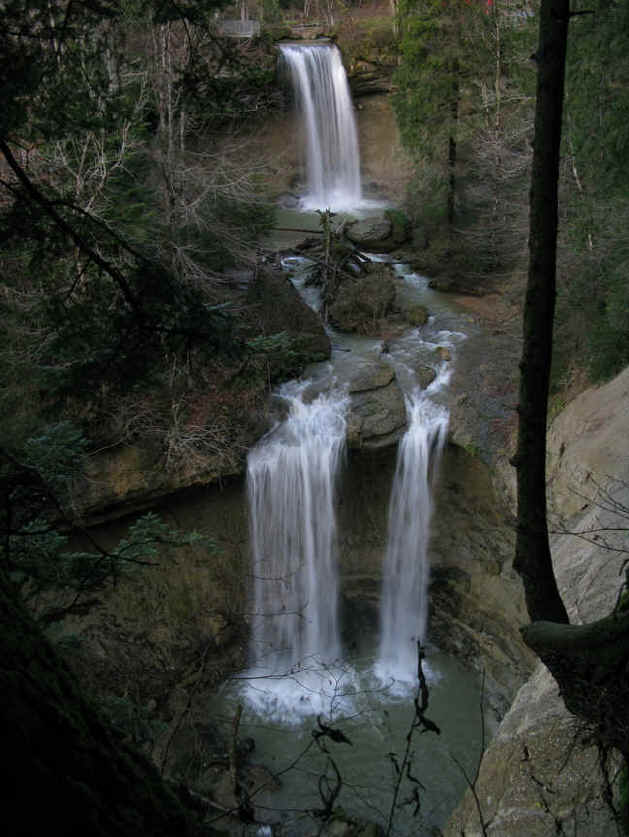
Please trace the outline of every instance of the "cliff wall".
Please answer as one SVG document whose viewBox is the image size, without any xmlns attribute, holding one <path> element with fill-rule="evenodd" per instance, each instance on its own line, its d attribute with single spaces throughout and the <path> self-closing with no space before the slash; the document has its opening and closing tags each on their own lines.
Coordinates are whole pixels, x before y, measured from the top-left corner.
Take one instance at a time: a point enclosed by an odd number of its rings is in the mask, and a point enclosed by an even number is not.
<svg viewBox="0 0 629 837">
<path fill-rule="evenodd" d="M 446 836 L 537 837 L 574 833 L 611 837 L 622 833 L 610 807 L 607 780 L 601 769 L 601 755 L 585 728 L 566 711 L 554 680 L 542 664 L 538 664 L 529 680 L 522 686 L 483 759 L 476 790 L 486 830 L 482 832 L 477 804 L 469 792 L 445 829 Z M 553 555 L 559 586 L 573 623 L 585 623 L 606 616 L 615 606 L 622 582 L 621 571 L 629 544 L 628 524 L 629 492 L 629 368 L 608 384 L 585 392 L 568 405 L 554 421 L 549 433 L 549 489 Z M 613 759 L 607 764 L 609 779 L 617 778 L 617 766 Z"/>
</svg>

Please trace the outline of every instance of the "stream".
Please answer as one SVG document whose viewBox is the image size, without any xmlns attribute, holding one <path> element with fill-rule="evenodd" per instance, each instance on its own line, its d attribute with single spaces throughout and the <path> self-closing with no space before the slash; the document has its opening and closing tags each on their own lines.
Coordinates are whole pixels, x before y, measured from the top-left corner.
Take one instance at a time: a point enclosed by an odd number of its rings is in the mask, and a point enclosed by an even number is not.
<svg viewBox="0 0 629 837">
<path fill-rule="evenodd" d="M 422 785 L 405 777 L 392 813 L 396 765 L 401 766 L 408 734 L 414 719 L 414 698 L 417 690 L 415 641 L 400 656 L 396 631 L 402 619 L 397 598 L 387 634 L 374 625 L 372 634 L 355 637 L 351 648 L 338 648 L 338 640 L 326 638 L 330 659 L 315 653 L 297 618 L 280 640 L 272 632 L 269 644 L 282 649 L 275 660 L 266 655 L 226 683 L 211 713 L 231 723 L 239 704 L 244 707 L 238 737 L 255 740 L 255 752 L 250 756 L 254 765 L 264 765 L 259 775 L 254 767 L 251 793 L 257 822 L 267 822 L 268 830 L 252 826 L 244 832 L 240 823 L 232 833 L 291 835 L 319 834 L 320 822 L 315 812 L 323 808 L 325 798 L 341 777 L 341 786 L 333 807 L 387 828 L 391 819 L 391 835 L 437 835 L 472 777 L 486 740 L 494 730 L 481 707 L 482 689 L 479 676 L 432 645 L 425 635 L 425 613 L 417 637 L 426 642 L 427 658 L 423 666 L 429 688 L 428 718 L 441 728 L 436 732 L 415 732 L 411 744 L 410 772 Z M 302 380 L 280 387 L 280 398 L 299 400 L 301 391 L 309 390 L 312 398 L 333 391 L 342 393 L 361 367 L 383 361 L 394 368 L 398 382 L 407 396 L 407 412 L 416 388 L 415 372 L 418 362 L 433 367 L 437 377 L 422 395 L 432 417 L 438 416 L 442 435 L 447 425 L 447 387 L 456 354 L 463 349 L 471 323 L 447 297 L 428 288 L 428 279 L 413 272 L 406 263 L 393 263 L 398 304 L 425 305 L 431 314 L 423 327 L 411 328 L 390 341 L 384 353 L 382 340 L 328 330 L 334 348 L 330 362 L 314 364 L 306 370 Z M 317 289 L 307 281 L 312 262 L 301 256 L 285 256 L 282 265 L 307 303 L 316 310 L 320 303 Z M 263 459 L 273 456 L 268 445 L 283 444 L 277 427 L 255 450 Z M 341 731 L 351 744 L 318 737 L 319 721 Z M 314 224 L 315 213 L 293 212 L 290 222 L 296 229 Z M 404 532 L 404 517 L 428 525 L 411 505 L 397 525 Z M 272 511 L 265 510 L 271 533 L 275 532 Z M 253 630 L 257 642 L 269 630 L 263 627 Z M 394 650 L 395 662 L 387 661 L 386 643 Z M 290 656 L 291 637 L 303 636 Z M 370 259 L 388 261 L 390 257 L 370 253 Z M 285 480 L 289 466 L 285 460 L 281 467 Z M 274 610 L 268 597 L 262 609 Z M 282 549 L 273 539 L 271 553 Z M 413 611 L 417 594 L 408 596 Z M 438 347 L 449 350 L 444 361 Z M 418 533 L 409 529 L 411 543 Z"/>
<path fill-rule="evenodd" d="M 347 659 L 344 673 L 339 670 L 327 682 L 328 711 L 324 720 L 343 733 L 351 744 L 321 739 L 337 767 L 343 784 L 334 807 L 386 828 L 390 816 L 396 778 L 395 762 L 401 766 L 408 733 L 414 718 L 412 697 L 396 695 L 373 676 L 373 662 L 377 644 L 364 641 L 363 655 Z M 467 786 L 463 770 L 473 777 L 483 746 L 491 731 L 482 726 L 480 678 L 463 667 L 457 660 L 429 646 L 426 673 L 431 697 L 427 716 L 439 726 L 441 733 L 414 734 L 410 774 L 420 780 L 421 809 L 415 814 L 415 801 L 405 803 L 413 793 L 414 785 L 405 778 L 394 813 L 392 835 L 436 836 Z M 333 786 L 336 779 L 327 754 L 320 749 L 312 734 L 318 730 L 317 717 L 308 715 L 283 723 L 264 714 L 256 714 L 246 703 L 239 734 L 256 741 L 251 763 L 264 766 L 265 772 L 253 770 L 254 780 L 250 790 L 258 821 L 270 823 L 273 835 L 317 835 L 320 822 L 314 813 L 324 807 L 318 789 L 322 775 Z M 228 684 L 212 709 L 212 714 L 230 724 L 242 695 L 243 681 L 237 677 Z M 239 823 L 231 833 L 264 834 L 254 826 L 243 832 Z M 281 787 L 265 788 L 270 778 L 266 769 L 279 779 Z M 252 686 L 264 689 L 263 679 Z"/>
<path fill-rule="evenodd" d="M 435 837 L 461 796 L 479 761 L 489 729 L 485 719 L 483 689 L 479 677 L 429 643 L 428 624 L 429 542 L 433 487 L 448 429 L 448 385 L 456 358 L 469 333 L 469 323 L 448 299 L 430 290 L 428 280 L 403 263 L 377 253 L 362 253 L 373 262 L 390 262 L 395 279 L 397 307 L 426 306 L 428 321 L 384 341 L 326 328 L 332 344 L 331 361 L 310 365 L 300 380 L 282 384 L 274 393 L 282 408 L 276 423 L 249 452 L 247 480 L 252 578 L 249 667 L 226 682 L 210 712 L 231 726 L 231 741 L 248 742 L 248 766 L 241 801 L 255 825 L 225 819 L 219 823 L 235 834 L 269 835 L 412 835 Z M 301 196 L 292 195 L 278 214 L 277 228 L 266 246 L 284 255 L 280 263 L 307 304 L 321 312 L 320 292 L 310 279 L 315 263 L 292 248 L 309 233 L 320 233 L 318 208 L 333 209 L 334 224 L 341 224 L 348 208 L 354 218 L 383 212 L 384 204 L 363 199 L 354 114 L 340 53 L 333 43 L 280 44 L 280 62 L 292 80 L 294 99 L 301 113 L 304 167 Z M 389 498 L 387 542 L 382 559 L 379 616 L 357 636 L 348 638 L 342 624 L 336 511 L 353 393 L 387 387 L 394 377 L 403 397 L 408 425 L 397 447 L 397 461 Z M 373 824 L 350 831 L 329 817 L 341 813 Z M 383 383 L 373 387 L 356 376 L 375 374 Z M 418 649 L 425 649 L 425 659 L 418 664 Z"/>
</svg>

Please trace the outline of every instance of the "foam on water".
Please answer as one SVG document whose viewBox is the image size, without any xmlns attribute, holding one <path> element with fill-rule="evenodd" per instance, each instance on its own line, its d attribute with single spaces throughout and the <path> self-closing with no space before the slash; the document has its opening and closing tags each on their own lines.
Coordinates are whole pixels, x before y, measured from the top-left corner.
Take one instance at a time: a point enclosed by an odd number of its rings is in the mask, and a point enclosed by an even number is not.
<svg viewBox="0 0 629 837">
<path fill-rule="evenodd" d="M 298 726 L 315 716 L 321 715 L 329 719 L 353 714 L 356 695 L 361 691 L 355 669 L 347 664 L 343 665 L 339 661 L 329 664 L 314 656 L 275 675 L 269 674 L 265 668 L 251 668 L 236 679 L 244 681 L 241 693 L 244 697 L 249 711 L 268 720 L 290 726 Z"/>
</svg>

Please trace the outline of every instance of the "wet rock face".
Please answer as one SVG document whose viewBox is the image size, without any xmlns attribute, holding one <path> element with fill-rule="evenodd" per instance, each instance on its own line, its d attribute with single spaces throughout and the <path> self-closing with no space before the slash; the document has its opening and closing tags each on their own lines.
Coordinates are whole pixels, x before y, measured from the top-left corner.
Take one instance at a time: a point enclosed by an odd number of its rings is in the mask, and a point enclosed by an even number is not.
<svg viewBox="0 0 629 837">
<path fill-rule="evenodd" d="M 442 650 L 455 654 L 466 664 L 486 671 L 486 691 L 494 711 L 492 721 L 503 716 L 517 690 L 533 669 L 533 658 L 521 641 L 518 628 L 525 620 L 521 585 L 511 566 L 513 551 L 513 531 L 495 495 L 488 469 L 477 459 L 456 446 L 447 445 L 439 468 L 429 550 L 431 569 L 429 640 Z M 391 448 L 363 449 L 359 452 L 352 449 L 339 491 L 341 499 L 338 522 L 341 581 L 348 639 L 360 643 L 365 633 L 377 631 L 383 557 L 387 546 L 388 508 L 396 458 Z"/>
<path fill-rule="evenodd" d="M 375 448 L 390 445 L 400 438 L 406 427 L 406 414 L 403 394 L 396 380 L 393 369 L 386 363 L 374 363 L 362 368 L 350 382 L 349 389 L 351 402 L 347 420 L 347 443 L 350 448 Z"/>
<path fill-rule="evenodd" d="M 389 93 L 392 88 L 392 78 L 393 64 L 386 65 L 378 58 L 377 62 L 360 58 L 354 60 L 349 70 L 349 81 L 353 99 L 367 95 L 371 96 L 375 93 Z"/>
<path fill-rule="evenodd" d="M 431 570 L 430 603 L 430 637 L 439 647 L 484 670 L 489 701 L 499 719 L 505 714 L 512 698 L 533 667 L 533 657 L 519 637 L 519 625 L 526 621 L 522 589 L 519 579 L 513 570 L 514 532 L 506 511 L 496 496 L 489 469 L 475 457 L 456 445 L 450 444 L 445 448 L 435 488 L 430 550 Z"/>
</svg>

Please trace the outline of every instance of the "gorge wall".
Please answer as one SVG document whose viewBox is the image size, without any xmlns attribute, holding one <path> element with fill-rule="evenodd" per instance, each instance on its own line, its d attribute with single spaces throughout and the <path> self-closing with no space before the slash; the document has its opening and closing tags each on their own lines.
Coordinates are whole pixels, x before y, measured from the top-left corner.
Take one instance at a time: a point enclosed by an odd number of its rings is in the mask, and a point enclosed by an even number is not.
<svg viewBox="0 0 629 837">
<path fill-rule="evenodd" d="M 502 431 L 512 392 L 503 380 L 501 395 L 493 386 L 500 377 L 503 335 L 494 336 L 482 357 L 472 338 L 456 373 L 467 377 L 468 388 L 453 395 L 453 422 L 437 479 L 431 545 L 430 642 L 486 673 L 487 698 L 494 712 L 489 724 L 503 720 L 483 759 L 477 790 L 488 835 L 551 837 L 559 826 L 603 837 L 620 833 L 607 804 L 597 748 L 564 708 L 553 680 L 521 643 L 518 628 L 527 621 L 520 584 L 511 567 L 514 540 L 509 491 L 504 434 L 487 432 L 486 419 L 490 407 Z M 209 553 L 202 545 L 165 552 L 159 565 L 129 579 L 85 620 L 71 619 L 63 630 L 78 637 L 85 668 L 96 687 L 105 682 L 116 691 L 131 694 L 156 717 L 172 726 L 195 692 L 200 696 L 245 661 L 249 576 L 249 541 L 244 478 L 239 472 L 211 484 L 162 495 L 158 509 L 170 524 L 210 535 L 217 547 Z M 608 494 L 625 509 L 629 506 L 629 460 L 625 444 L 629 429 L 629 370 L 607 385 L 582 394 L 557 417 L 550 430 L 549 493 L 554 530 L 573 532 L 619 525 L 609 507 Z M 341 589 L 345 644 L 360 651 L 362 639 L 376 632 L 389 496 L 395 464 L 395 445 L 350 448 L 339 488 L 339 534 Z M 621 557 L 589 539 L 557 533 L 553 545 L 559 582 L 573 622 L 584 622 L 603 616 L 613 607 L 620 584 Z M 109 455 L 111 468 L 101 468 L 100 489 L 108 483 L 121 502 L 127 488 L 134 503 L 141 496 L 142 454 Z M 482 834 L 476 804 L 468 794 L 445 831 L 448 836 Z M 172 759 L 190 752 L 190 731 L 185 729 L 178 744 L 171 747 Z M 124 532 L 124 519 L 103 527 L 112 543 Z M 479 378 L 490 398 L 483 403 Z M 205 663 L 200 676 L 198 661 L 203 653 Z M 620 532 L 621 546 L 627 547 L 626 533 Z"/>
<path fill-rule="evenodd" d="M 610 793 L 601 768 L 601 755 L 585 728 L 565 710 L 555 682 L 543 665 L 538 663 L 530 679 L 522 687 L 484 756 L 476 789 L 486 830 L 482 831 L 475 799 L 468 793 L 446 829 L 447 837 L 486 835 L 493 837 L 547 837 L 558 834 L 583 834 L 614 837 L 623 833 L 609 803 L 617 789 Z M 629 368 L 603 387 L 585 391 L 567 406 L 553 422 L 549 437 L 549 496 L 553 534 L 552 550 L 559 586 L 572 623 L 586 623 L 606 616 L 615 606 L 622 580 L 620 570 L 629 545 L 626 514 L 629 507 Z M 617 765 L 612 759 L 608 765 L 610 779 L 617 778 Z"/>
<path fill-rule="evenodd" d="M 140 668 L 145 665 L 153 674 L 155 693 L 161 681 L 166 692 L 178 690 L 183 671 L 204 644 L 210 643 L 214 682 L 244 660 L 251 584 L 246 492 L 243 473 L 224 473 L 205 487 L 197 485 L 207 472 L 175 475 L 169 489 L 169 476 L 154 465 L 148 468 L 149 453 L 137 447 L 99 454 L 99 473 L 83 496 L 90 498 L 93 519 L 150 504 L 173 526 L 207 535 L 216 545 L 209 554 L 202 544 L 164 552 L 159 565 L 125 581 L 86 622 L 69 621 L 68 631 L 80 631 L 85 654 L 94 656 L 103 681 L 111 680 L 111 668 L 120 687 L 141 681 Z M 511 568 L 514 541 L 511 517 L 494 488 L 490 467 L 476 454 L 472 428 L 481 424 L 470 417 L 468 424 L 452 425 L 435 484 L 435 506 L 429 551 L 431 564 L 429 641 L 442 650 L 453 653 L 469 666 L 486 671 L 486 694 L 498 720 L 504 715 L 516 691 L 531 670 L 532 658 L 519 638 L 518 626 L 525 621 L 521 587 Z M 391 392 L 384 404 L 381 395 L 392 389 L 391 370 L 385 379 L 371 374 L 372 393 L 362 388 L 355 409 L 367 411 L 369 396 L 385 433 L 381 438 L 373 414 L 349 449 L 338 490 L 339 569 L 343 633 L 347 648 L 357 647 L 364 638 L 377 636 L 383 558 L 386 550 L 388 508 L 395 463 L 394 424 L 403 433 L 403 410 L 399 393 Z M 113 544 L 125 532 L 125 521 L 110 520 L 101 527 L 105 541 Z M 154 697 L 149 686 L 142 695 L 144 703 Z M 465 447 L 456 440 L 465 427 Z M 169 672 L 160 682 L 159 666 Z"/>
</svg>

